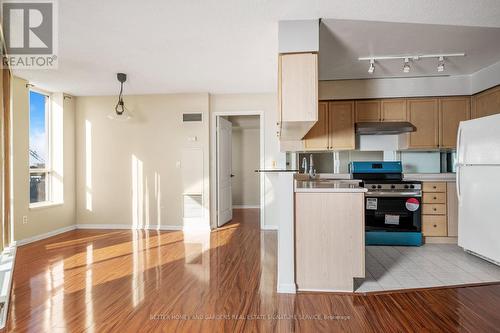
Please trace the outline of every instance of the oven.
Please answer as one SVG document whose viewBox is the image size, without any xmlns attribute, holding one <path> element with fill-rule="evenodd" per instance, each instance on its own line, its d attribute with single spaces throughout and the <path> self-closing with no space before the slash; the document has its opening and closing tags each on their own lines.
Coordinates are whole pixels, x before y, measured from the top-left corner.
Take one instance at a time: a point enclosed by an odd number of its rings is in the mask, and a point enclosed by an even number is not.
<svg viewBox="0 0 500 333">
<path fill-rule="evenodd" d="M 367 233 L 374 230 L 381 231 L 416 232 L 421 232 L 421 194 L 411 193 L 401 193 L 374 192 L 370 191 L 365 194 L 365 225 Z"/>
</svg>

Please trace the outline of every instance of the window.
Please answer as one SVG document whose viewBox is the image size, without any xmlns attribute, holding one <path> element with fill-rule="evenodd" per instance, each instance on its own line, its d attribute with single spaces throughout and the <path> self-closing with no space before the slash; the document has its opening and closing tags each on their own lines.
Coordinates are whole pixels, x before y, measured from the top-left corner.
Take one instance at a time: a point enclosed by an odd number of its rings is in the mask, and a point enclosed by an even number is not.
<svg viewBox="0 0 500 333">
<path fill-rule="evenodd" d="M 30 196 L 30 204 L 32 204 L 50 201 L 51 171 L 50 132 L 50 96 L 41 92 L 30 90 L 29 95 L 29 144 Z"/>
</svg>

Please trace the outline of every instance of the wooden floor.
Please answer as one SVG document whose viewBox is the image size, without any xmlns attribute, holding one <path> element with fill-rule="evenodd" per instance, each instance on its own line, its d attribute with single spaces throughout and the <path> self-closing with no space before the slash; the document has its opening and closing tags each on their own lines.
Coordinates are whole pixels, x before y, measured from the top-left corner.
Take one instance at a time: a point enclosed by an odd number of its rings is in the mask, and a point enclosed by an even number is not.
<svg viewBox="0 0 500 333">
<path fill-rule="evenodd" d="M 18 332 L 147 332 L 152 331 L 175 332 L 256 332 L 332 332 L 336 331 L 373 332 L 489 332 L 500 331 L 500 285 L 451 289 L 430 290 L 376 295 L 340 295 L 305 293 L 294 295 L 276 294 L 276 231 L 259 231 L 258 210 L 240 210 L 235 212 L 234 221 L 217 232 L 209 234 L 185 234 L 181 232 L 76 230 L 18 248 L 7 331 Z"/>
</svg>

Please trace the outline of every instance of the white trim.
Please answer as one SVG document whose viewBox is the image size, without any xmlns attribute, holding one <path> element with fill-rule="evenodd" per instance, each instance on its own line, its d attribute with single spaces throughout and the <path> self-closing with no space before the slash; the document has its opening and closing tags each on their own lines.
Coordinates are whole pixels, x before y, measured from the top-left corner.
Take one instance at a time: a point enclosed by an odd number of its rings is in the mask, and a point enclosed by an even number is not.
<svg viewBox="0 0 500 333">
<path fill-rule="evenodd" d="M 29 210 L 35 210 L 47 208 L 50 208 L 64 205 L 64 202 L 58 202 L 46 201 L 42 201 L 44 202 L 39 202 L 30 204 L 29 206 Z"/>
<path fill-rule="evenodd" d="M 296 293 L 297 289 L 295 284 L 279 284 L 277 288 L 277 293 L 281 293 L 294 294 Z"/>
<path fill-rule="evenodd" d="M 9 309 L 10 294 L 11 294 L 13 278 L 13 272 L 15 265 L 16 251 L 16 247 L 15 243 L 9 247 L 4 249 L 1 256 L 0 264 L 6 269 L 1 272 L 2 276 L 2 290 L 5 286 L 5 290 L 1 291 L 6 295 L 0 295 L 4 304 L 0 312 L 0 329 L 4 329 L 6 322 Z"/>
<path fill-rule="evenodd" d="M 57 229 L 38 235 L 30 237 L 20 240 L 16 241 L 16 246 L 20 246 L 25 245 L 30 243 L 48 238 L 59 234 L 77 229 L 77 225 L 70 225 L 72 226 L 68 226 Z"/>
<path fill-rule="evenodd" d="M 275 225 L 266 225 L 262 226 L 261 230 L 272 231 L 278 231 L 279 229 L 279 227 Z"/>
<path fill-rule="evenodd" d="M 354 290 L 352 291 L 341 290 L 329 289 L 325 289 L 307 288 L 301 288 L 301 289 L 297 291 L 312 292 L 330 292 L 341 293 L 345 293 L 349 294 L 354 292 Z"/>
<path fill-rule="evenodd" d="M 259 116 L 259 123 L 260 145 L 259 149 L 260 159 L 259 168 L 264 170 L 265 158 L 265 126 L 264 111 L 242 111 L 236 110 L 234 111 L 215 111 L 210 113 L 210 158 L 210 198 L 213 198 L 210 201 L 210 226 L 212 229 L 216 229 L 217 213 L 217 198 L 216 187 L 217 187 L 216 176 L 216 120 L 218 116 L 230 116 L 251 115 L 255 115 Z M 264 174 L 260 172 L 260 221 L 261 229 L 264 228 L 265 222 L 265 184 Z"/>
<path fill-rule="evenodd" d="M 235 209 L 256 209 L 260 208 L 260 205 L 233 205 L 232 208 Z"/>
<path fill-rule="evenodd" d="M 126 224 L 77 224 L 75 229 L 98 229 L 121 230 L 150 230 L 173 231 L 183 231 L 183 226 L 178 225 L 174 226 L 168 225 L 150 225 L 142 227 L 138 227 Z"/>
</svg>

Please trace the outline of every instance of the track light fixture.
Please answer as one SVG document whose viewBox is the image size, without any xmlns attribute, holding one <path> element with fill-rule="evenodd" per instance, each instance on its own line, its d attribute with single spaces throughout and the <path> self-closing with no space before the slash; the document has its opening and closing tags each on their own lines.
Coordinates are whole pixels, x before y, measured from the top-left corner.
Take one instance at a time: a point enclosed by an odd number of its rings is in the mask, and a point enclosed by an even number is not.
<svg viewBox="0 0 500 333">
<path fill-rule="evenodd" d="M 375 69 L 374 64 L 374 59 L 371 59 L 370 61 L 370 65 L 368 71 L 369 74 L 373 74 Z"/>
<path fill-rule="evenodd" d="M 424 54 L 408 55 L 386 56 L 379 56 L 359 57 L 358 60 L 361 61 L 369 61 L 369 66 L 368 73 L 373 74 L 375 69 L 374 65 L 375 61 L 390 60 L 397 60 L 399 59 L 404 60 L 403 69 L 402 67 L 404 73 L 410 73 L 410 61 L 416 61 L 427 58 L 437 58 L 438 62 L 437 71 L 441 73 L 445 71 L 445 58 L 458 57 L 464 57 L 466 53 L 450 53 L 448 54 Z"/>
<path fill-rule="evenodd" d="M 441 55 L 438 59 L 438 63 L 437 70 L 439 72 L 443 72 L 445 68 L 444 59 L 443 55 L 442 57 Z"/>
<path fill-rule="evenodd" d="M 405 73 L 409 73 L 410 69 L 409 60 L 409 58 L 405 58 L 404 61 L 403 72 Z"/>
</svg>

